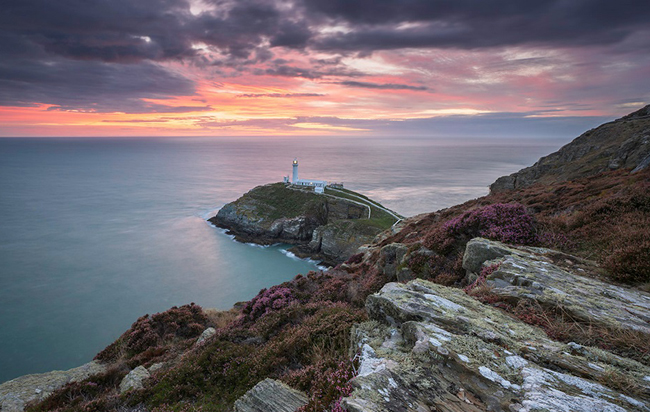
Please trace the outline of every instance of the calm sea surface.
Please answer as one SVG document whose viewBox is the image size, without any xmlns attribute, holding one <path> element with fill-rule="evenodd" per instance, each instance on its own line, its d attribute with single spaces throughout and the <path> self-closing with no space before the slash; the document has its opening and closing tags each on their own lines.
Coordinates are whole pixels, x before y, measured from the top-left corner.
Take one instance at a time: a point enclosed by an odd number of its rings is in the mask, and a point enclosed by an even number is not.
<svg viewBox="0 0 650 412">
<path fill-rule="evenodd" d="M 0 382 L 25 374 L 74 367 L 86 362 L 129 327 L 142 314 L 163 311 L 172 306 L 195 302 L 205 307 L 227 309 L 237 301 L 248 300 L 260 290 L 316 268 L 315 264 L 286 257 L 283 246 L 263 248 L 237 243 L 204 221 L 223 205 L 257 185 L 274 182 L 289 174 L 293 157 L 299 157 L 301 177 L 343 182 L 348 188 L 364 193 L 405 216 L 437 210 L 487 193 L 487 185 L 500 176 L 514 172 L 564 144 L 568 139 L 532 140 L 389 138 L 257 138 L 186 138 L 0 139 Z"/>
</svg>

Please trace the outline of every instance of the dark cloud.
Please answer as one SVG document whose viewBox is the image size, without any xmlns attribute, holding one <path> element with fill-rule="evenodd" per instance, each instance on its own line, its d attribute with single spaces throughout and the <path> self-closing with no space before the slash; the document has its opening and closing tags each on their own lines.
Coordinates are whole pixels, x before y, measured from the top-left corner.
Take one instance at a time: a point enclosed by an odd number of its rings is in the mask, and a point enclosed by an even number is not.
<svg viewBox="0 0 650 412">
<path fill-rule="evenodd" d="M 236 97 L 251 98 L 256 98 L 260 97 L 271 98 L 280 98 L 313 97 L 319 97 L 326 96 L 325 94 L 317 93 L 289 93 L 283 94 L 279 93 L 253 94 L 248 93 L 246 94 L 240 94 Z"/>
<path fill-rule="evenodd" d="M 347 24 L 351 30 L 327 34 L 313 40 L 312 47 L 319 49 L 345 51 L 366 51 L 412 47 L 436 47 L 473 48 L 529 44 L 538 44 L 555 46 L 574 45 L 604 45 L 620 42 L 647 27 L 650 14 L 650 3 L 639 0 L 613 2 L 606 0 L 543 0 L 532 2 L 513 0 L 484 1 L 480 0 L 387 0 L 379 2 L 368 0 L 349 1 L 345 0 L 304 0 L 305 6 L 311 15 L 317 15 L 331 24 Z"/>
<path fill-rule="evenodd" d="M 170 97 L 190 95 L 195 92 L 194 83 L 151 62 L 143 62 L 137 65 L 112 64 L 99 61 L 73 60 L 47 54 L 17 36 L 0 36 L 0 42 L 4 48 L 18 51 L 4 53 L 4 58 L 0 60 L 0 105 L 23 106 L 32 106 L 37 103 L 53 105 L 56 110 L 75 110 L 105 112 L 113 112 L 118 111 L 131 113 L 146 112 L 158 112 L 172 109 L 165 106 L 149 103 L 140 99 L 165 99 Z"/>
<path fill-rule="evenodd" d="M 198 14 L 191 13 L 189 0 L 3 0 L 0 16 L 0 105 L 28 106 L 37 103 L 53 104 L 61 110 L 149 112 L 171 110 L 165 106 L 146 103 L 142 99 L 162 99 L 195 93 L 193 82 L 163 67 L 160 62 L 179 61 L 213 69 L 218 76 L 247 74 L 305 78 L 313 80 L 334 77 L 355 78 L 364 74 L 347 68 L 339 56 L 354 53 L 362 57 L 374 51 L 407 48 L 454 48 L 467 49 L 528 44 L 548 47 L 598 45 L 610 47 L 606 53 L 650 51 L 649 30 L 650 2 L 639 0 L 539 0 L 532 2 L 517 0 L 207 0 L 202 2 L 212 7 Z M 306 54 L 315 51 L 330 52 L 334 57 L 310 59 L 309 65 L 272 59 L 279 49 L 290 49 Z M 426 90 L 425 86 L 348 81 L 340 81 L 344 86 L 402 90 Z M 211 53 L 202 52 L 203 45 L 210 47 Z M 330 30 L 340 26 L 345 30 Z"/>
<path fill-rule="evenodd" d="M 385 84 L 368 82 L 354 81 L 344 81 L 335 83 L 350 87 L 354 87 L 376 89 L 399 90 L 405 90 L 424 91 L 429 89 L 423 86 L 413 86 L 404 84 L 386 83 Z"/>
</svg>

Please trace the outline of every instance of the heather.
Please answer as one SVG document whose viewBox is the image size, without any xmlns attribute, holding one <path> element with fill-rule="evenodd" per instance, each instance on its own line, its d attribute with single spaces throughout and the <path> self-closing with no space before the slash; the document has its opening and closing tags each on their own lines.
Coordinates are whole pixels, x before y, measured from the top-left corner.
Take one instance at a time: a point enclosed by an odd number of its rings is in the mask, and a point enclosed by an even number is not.
<svg viewBox="0 0 650 412">
<path fill-rule="evenodd" d="M 129 331 L 98 355 L 98 359 L 111 362 L 114 366 L 107 374 L 110 378 L 94 377 L 81 383 L 69 384 L 46 401 L 29 409 L 33 411 L 86 411 L 144 407 L 154 411 L 208 411 L 229 410 L 235 400 L 258 382 L 267 377 L 279 379 L 309 394 L 309 403 L 303 411 L 340 410 L 339 401 L 352 390 L 347 383 L 354 375 L 355 363 L 349 353 L 351 326 L 367 319 L 363 304 L 367 295 L 376 291 L 387 281 L 382 275 L 365 265 L 361 270 L 350 273 L 338 270 L 299 275 L 291 281 L 262 291 L 250 301 L 244 304 L 238 316 L 219 328 L 212 338 L 202 345 L 193 344 L 205 326 L 219 326 L 196 305 L 189 305 L 138 319 Z M 158 361 L 168 361 L 171 367 L 154 373 L 143 390 L 118 395 L 117 388 L 123 376 L 135 365 L 134 358 L 148 366 Z"/>
</svg>

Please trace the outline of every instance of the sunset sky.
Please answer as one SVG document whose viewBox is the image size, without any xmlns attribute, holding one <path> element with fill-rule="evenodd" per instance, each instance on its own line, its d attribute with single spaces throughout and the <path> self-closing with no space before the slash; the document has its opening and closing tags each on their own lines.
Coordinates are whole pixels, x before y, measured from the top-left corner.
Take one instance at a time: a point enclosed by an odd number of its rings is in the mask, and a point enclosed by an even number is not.
<svg viewBox="0 0 650 412">
<path fill-rule="evenodd" d="M 0 11 L 0 136 L 329 135 L 537 135 L 572 134 L 650 104 L 650 2 L 643 0 L 493 0 L 3 0 Z"/>
</svg>

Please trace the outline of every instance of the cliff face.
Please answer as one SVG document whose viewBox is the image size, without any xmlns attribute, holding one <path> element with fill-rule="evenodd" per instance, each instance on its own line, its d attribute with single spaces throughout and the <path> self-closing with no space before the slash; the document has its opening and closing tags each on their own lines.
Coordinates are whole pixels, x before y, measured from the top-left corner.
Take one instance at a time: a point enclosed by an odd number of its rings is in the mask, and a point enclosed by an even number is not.
<svg viewBox="0 0 650 412">
<path fill-rule="evenodd" d="M 542 158 L 532 166 L 523 169 L 508 176 L 499 177 L 490 187 L 491 193 L 523 188 L 538 183 L 547 184 L 590 176 L 607 171 L 621 169 L 632 169 L 638 171 L 650 166 L 650 105 L 631 114 L 586 132 L 556 152 Z"/>
<path fill-rule="evenodd" d="M 376 235 L 391 225 L 395 220 L 387 219 L 385 214 L 372 203 L 348 191 L 344 192 L 339 191 L 324 195 L 319 195 L 309 191 L 291 188 L 282 183 L 276 183 L 254 188 L 237 200 L 224 206 L 210 221 L 217 226 L 226 229 L 240 241 L 262 244 L 287 243 L 297 245 L 296 252 L 302 256 L 308 256 L 323 260 L 329 263 L 341 263 L 362 245 L 371 242 Z"/>
</svg>

